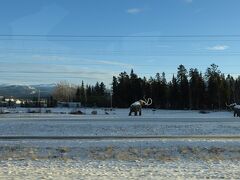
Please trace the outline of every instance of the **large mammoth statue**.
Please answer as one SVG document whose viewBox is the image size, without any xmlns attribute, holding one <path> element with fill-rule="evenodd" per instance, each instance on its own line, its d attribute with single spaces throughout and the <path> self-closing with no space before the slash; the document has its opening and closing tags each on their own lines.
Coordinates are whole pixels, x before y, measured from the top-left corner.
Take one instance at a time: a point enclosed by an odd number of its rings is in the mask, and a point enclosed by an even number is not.
<svg viewBox="0 0 240 180">
<path fill-rule="evenodd" d="M 146 101 L 145 97 L 144 100 L 140 100 L 135 102 L 132 104 L 131 103 L 129 115 L 130 117 L 131 115 L 134 111 L 134 115 L 137 116 L 137 112 L 139 112 L 139 116 L 141 116 L 142 112 L 141 114 L 142 106 L 146 105 L 144 106 L 150 106 L 152 103 L 152 99 L 150 98 L 149 97 Z"/>
<path fill-rule="evenodd" d="M 235 103 L 232 104 L 228 105 L 226 103 L 227 108 L 228 106 L 232 111 L 233 109 L 234 114 L 234 118 L 235 116 L 240 117 L 240 105 L 239 105 Z"/>
</svg>

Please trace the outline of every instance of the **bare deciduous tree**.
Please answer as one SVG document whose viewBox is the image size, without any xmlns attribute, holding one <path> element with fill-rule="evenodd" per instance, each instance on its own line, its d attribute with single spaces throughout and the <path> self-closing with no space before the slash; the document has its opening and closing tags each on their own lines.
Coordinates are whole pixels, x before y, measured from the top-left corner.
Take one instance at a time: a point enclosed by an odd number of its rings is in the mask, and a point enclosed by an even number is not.
<svg viewBox="0 0 240 180">
<path fill-rule="evenodd" d="M 70 84 L 66 81 L 62 81 L 58 83 L 55 88 L 53 94 L 54 99 L 58 101 L 65 102 L 69 102 L 73 101 L 74 97 L 75 97 L 76 87 L 76 86 Z"/>
</svg>

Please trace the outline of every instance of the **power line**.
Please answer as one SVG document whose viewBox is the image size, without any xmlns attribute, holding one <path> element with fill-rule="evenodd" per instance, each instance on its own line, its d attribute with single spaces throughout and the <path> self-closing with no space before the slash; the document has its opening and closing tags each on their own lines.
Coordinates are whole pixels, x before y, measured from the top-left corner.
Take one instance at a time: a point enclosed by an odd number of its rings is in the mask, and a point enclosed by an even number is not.
<svg viewBox="0 0 240 180">
<path fill-rule="evenodd" d="M 191 57 L 196 57 L 194 56 L 203 57 L 219 56 L 217 57 L 221 56 L 228 57 L 236 56 L 240 56 L 240 52 L 239 54 L 167 54 L 151 55 L 145 55 L 147 54 L 143 55 L 139 54 L 140 55 L 136 54 L 81 54 L 84 55 L 94 56 L 107 55 L 105 56 L 110 55 L 124 56 L 139 57 L 155 57 L 153 58 L 162 57 L 171 57 L 169 56 L 176 57 L 184 57 L 182 56 L 188 57 L 186 56 Z M 24 53 L 15 53 L 18 54 L 24 54 Z M 50 55 L 55 55 L 53 54 L 47 54 Z M 24 55 L 28 54 L 30 53 L 25 53 L 26 54 Z M 74 55 L 76 55 L 75 53 Z"/>
<path fill-rule="evenodd" d="M 204 49 L 182 50 L 162 49 L 155 47 L 155 49 L 150 48 L 144 49 L 144 52 L 151 53 L 210 53 L 214 54 L 217 53 L 221 54 L 226 53 L 240 53 L 240 51 L 224 51 L 214 50 Z M 45 52 L 58 53 L 64 51 L 71 53 L 76 53 L 76 50 L 68 49 L 64 49 L 50 48 L 52 47 L 46 48 L 36 48 L 38 47 L 32 48 L 16 48 L 4 47 L 0 47 L 0 51 L 9 52 L 34 52 L 38 51 L 39 52 Z M 142 47 L 139 49 L 133 49 L 131 50 L 130 48 L 118 47 L 119 48 L 109 49 L 104 48 L 102 49 L 98 48 L 94 49 L 87 49 L 89 50 L 84 49 L 80 50 L 78 48 L 78 52 L 80 51 L 90 53 L 108 53 L 112 52 L 117 53 L 138 53 L 143 51 Z"/>
<path fill-rule="evenodd" d="M 181 35 L 79 35 L 61 34 L 50 35 L 38 34 L 0 34 L 0 37 L 42 37 L 57 38 L 61 37 L 72 38 L 218 38 L 229 37 L 233 38 L 240 37 L 240 35 L 238 34 L 206 34 L 188 35 L 187 34 Z"/>
<path fill-rule="evenodd" d="M 0 41 L 31 41 L 35 42 L 39 41 L 42 42 L 46 41 L 59 42 L 96 42 L 101 43 L 118 41 L 119 42 L 123 42 L 127 41 L 134 42 L 138 42 L 155 43 L 163 42 L 172 43 L 179 43 L 186 42 L 184 43 L 195 42 L 214 42 L 218 41 L 229 42 L 239 42 L 240 40 L 240 39 L 221 39 L 217 38 L 219 39 L 193 39 L 189 40 L 177 39 L 174 40 L 170 39 L 169 40 L 165 39 L 156 39 L 152 40 L 140 39 L 126 39 L 122 40 L 116 39 L 49 39 L 51 40 L 47 39 L 0 39 Z"/>
<path fill-rule="evenodd" d="M 19 77 L 19 76 L 15 74 L 28 74 L 32 75 L 45 74 L 61 74 L 74 75 L 76 76 L 68 76 L 71 77 L 79 77 L 75 74 L 79 74 L 80 75 L 84 73 L 85 72 L 68 72 L 52 71 L 31 71 L 33 72 L 29 71 L 13 71 L 15 72 L 9 71 L 0 71 L 1 74 L 4 75 L 14 77 Z M 222 72 L 220 73 L 227 74 L 239 74 L 240 76 L 240 72 Z M 178 71 L 174 72 L 168 72 L 160 71 L 163 72 L 166 74 L 176 74 L 177 72 Z M 151 74 L 156 74 L 157 72 L 156 73 L 148 72 L 144 73 L 146 72 L 143 73 L 148 75 Z M 98 75 L 99 75 L 99 73 L 95 74 Z M 25 75 L 24 77 L 26 77 Z M 66 78 L 68 78 L 67 76 Z"/>
<path fill-rule="evenodd" d="M 215 54 L 236 53 L 240 53 L 240 51 L 225 51 L 227 52 L 214 50 L 209 51 L 208 49 L 190 50 L 164 50 L 154 49 L 156 50 L 149 49 L 145 49 L 145 51 L 143 52 L 150 53 L 208 53 Z M 35 51 L 42 52 L 58 53 L 66 50 L 66 53 L 76 53 L 76 50 L 70 50 L 72 51 L 65 49 L 39 48 L 0 48 L 0 51 L 9 52 L 37 52 Z M 143 49 L 135 50 L 129 50 L 126 48 L 122 48 L 124 49 L 112 50 L 103 49 L 85 50 L 81 50 L 82 52 L 93 53 L 141 53 L 141 50 Z M 80 51 L 79 49 L 78 52 Z"/>
<path fill-rule="evenodd" d="M 161 57 L 166 56 L 164 57 L 173 56 L 240 56 L 240 52 L 188 52 L 190 53 L 172 52 L 167 53 L 161 52 L 157 52 L 153 53 L 149 52 L 144 52 L 147 54 L 141 54 L 141 51 L 138 52 L 140 53 L 134 52 L 123 52 L 119 51 L 107 52 L 59 52 L 49 52 L 51 51 L 45 52 L 37 52 L 23 51 L 19 51 L 13 52 L 15 51 L 10 51 L 8 52 L 3 52 L 6 54 L 19 54 L 26 55 L 30 54 L 32 55 L 36 54 L 53 55 L 74 55 L 95 56 L 108 55 L 129 56 L 142 57 L 140 56 L 149 57 Z M 160 54 L 157 54 L 155 53 L 159 53 Z"/>
<path fill-rule="evenodd" d="M 83 73 L 85 72 L 77 71 L 68 72 L 64 71 L 12 71 L 15 73 L 31 74 L 43 74 L 41 73 L 46 74 L 78 74 Z M 0 70 L 0 73 L 11 73 L 11 71 L 7 70 L 6 71 L 4 70 Z"/>
<path fill-rule="evenodd" d="M 140 66 L 147 67 L 154 67 L 158 68 L 167 67 L 178 67 L 178 65 L 174 64 L 123 64 L 125 63 L 119 64 L 105 64 L 98 62 L 100 63 L 71 63 L 67 64 L 67 63 L 62 64 L 46 63 L 35 63 L 17 62 L 12 62 L 14 63 L 0 61 L 0 63 L 8 64 L 12 64 L 16 65 L 17 64 L 34 65 L 55 65 L 59 66 L 59 65 L 63 66 L 70 65 L 78 65 L 97 66 L 129 66 L 130 68 L 133 67 L 142 67 Z M 233 67 L 240 66 L 240 64 L 225 64 L 222 66 L 227 67 Z M 211 63 L 207 64 L 194 64 L 195 67 L 202 67 L 204 66 L 209 67 Z M 187 64 L 181 63 L 185 66 L 194 66 L 191 64 Z M 1 69 L 0 71 L 1 73 Z"/>
</svg>

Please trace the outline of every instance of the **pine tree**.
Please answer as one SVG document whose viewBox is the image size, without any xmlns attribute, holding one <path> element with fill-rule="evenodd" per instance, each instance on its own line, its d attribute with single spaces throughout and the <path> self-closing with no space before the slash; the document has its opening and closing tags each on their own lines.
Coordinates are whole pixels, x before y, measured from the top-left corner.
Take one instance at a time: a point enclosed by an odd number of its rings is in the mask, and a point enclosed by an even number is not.
<svg viewBox="0 0 240 180">
<path fill-rule="evenodd" d="M 86 94 L 84 84 L 83 80 L 80 88 L 80 95 L 81 99 L 80 97 L 81 101 L 81 104 L 84 106 L 86 106 Z"/>
<path fill-rule="evenodd" d="M 235 82 L 234 78 L 230 75 L 228 74 L 226 79 L 227 87 L 227 104 L 235 103 L 236 101 L 235 86 Z"/>
<path fill-rule="evenodd" d="M 97 82 L 94 88 L 96 95 L 95 93 L 96 96 L 100 95 L 100 87 L 99 82 Z"/>
<path fill-rule="evenodd" d="M 130 82 L 129 97 L 131 102 L 137 101 L 138 100 L 142 98 L 143 96 L 142 92 L 141 88 L 142 90 L 141 81 L 143 81 L 139 78 L 138 77 L 134 72 L 132 68 L 130 75 L 130 79 L 129 84 Z"/>
<path fill-rule="evenodd" d="M 172 80 L 169 84 L 169 97 L 170 105 L 171 109 L 178 109 L 179 107 L 179 96 L 180 98 L 178 83 L 177 84 L 177 80 L 174 76 L 173 74 Z"/>
<path fill-rule="evenodd" d="M 195 109 L 204 108 L 205 92 L 205 86 L 203 78 L 201 73 L 196 69 L 190 69 L 189 74 L 190 79 L 189 83 L 189 87 L 190 93 L 189 92 L 190 98 L 190 107 L 191 109 Z"/>
<path fill-rule="evenodd" d="M 179 87 L 179 93 L 180 97 L 179 98 L 180 108 L 184 109 L 189 108 L 189 85 L 187 76 L 187 72 L 186 68 L 182 65 L 181 64 L 178 68 L 177 76 L 177 80 Z"/>
<path fill-rule="evenodd" d="M 118 107 L 119 103 L 120 104 L 119 100 L 120 100 L 119 94 L 119 90 L 117 78 L 114 76 L 113 75 L 112 90 L 112 97 L 113 107 Z"/>
<path fill-rule="evenodd" d="M 81 100 L 81 96 L 80 87 L 78 85 L 76 92 L 76 97 L 75 98 L 76 102 L 80 102 Z"/>
<path fill-rule="evenodd" d="M 119 84 L 118 88 L 119 92 L 119 96 L 120 100 L 119 107 L 130 107 L 128 106 L 132 103 L 131 98 L 129 91 L 130 87 L 130 80 L 129 75 L 125 72 L 122 73 L 121 72 L 118 78 L 118 82 Z"/>
<path fill-rule="evenodd" d="M 106 87 L 104 83 L 102 82 L 101 81 L 100 86 L 99 92 L 101 96 L 104 96 L 105 95 Z"/>
<path fill-rule="evenodd" d="M 160 92 L 160 102 L 161 108 L 166 108 L 167 100 L 167 92 L 168 90 L 167 83 L 164 71 L 161 76 Z"/>
<path fill-rule="evenodd" d="M 218 70 L 218 66 L 214 64 L 212 64 L 211 67 L 207 68 L 206 74 L 205 74 L 207 82 L 207 92 L 208 98 L 207 96 L 208 102 L 208 107 L 213 109 L 220 108 L 221 105 L 220 100 L 221 92 L 220 88 L 221 80 L 220 76 L 221 72 Z"/>
</svg>

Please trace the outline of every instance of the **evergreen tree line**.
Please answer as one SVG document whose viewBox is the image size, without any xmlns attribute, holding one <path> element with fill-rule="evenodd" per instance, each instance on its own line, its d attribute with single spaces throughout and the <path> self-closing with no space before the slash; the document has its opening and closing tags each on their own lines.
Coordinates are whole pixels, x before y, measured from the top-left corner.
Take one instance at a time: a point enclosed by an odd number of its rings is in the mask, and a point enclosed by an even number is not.
<svg viewBox="0 0 240 180">
<path fill-rule="evenodd" d="M 106 107 L 110 105 L 110 97 L 108 93 L 107 92 L 105 84 L 102 81 L 101 83 L 97 82 L 94 86 L 90 85 L 85 86 L 83 80 L 81 84 L 82 85 L 77 86 L 75 85 L 71 85 L 66 82 L 61 82 L 57 84 L 55 89 L 53 93 L 53 99 L 57 102 L 81 102 L 82 106 L 91 107 L 95 106 L 102 107 Z"/>
<path fill-rule="evenodd" d="M 98 81 L 95 85 L 96 86 L 87 85 L 85 88 L 83 81 L 81 87 L 77 87 L 75 99 L 75 101 L 80 102 L 81 102 L 83 106 L 94 107 L 92 106 L 103 107 L 108 107 L 110 103 L 110 98 L 108 93 L 107 92 L 105 84 L 103 82 L 99 83 Z"/>
<path fill-rule="evenodd" d="M 179 66 L 176 73 L 169 82 L 166 80 L 165 73 L 156 73 L 156 76 L 148 79 L 145 77 L 141 78 L 132 70 L 130 74 L 124 72 L 120 73 L 118 77 L 113 77 L 112 87 L 113 95 L 113 106 L 125 108 L 130 106 L 130 104 L 145 97 L 149 97 L 153 99 L 152 108 L 173 109 L 226 109 L 226 103 L 240 102 L 240 75 L 238 78 L 234 78 L 230 75 L 225 76 L 219 69 L 217 65 L 212 64 L 203 75 L 199 70 L 195 68 L 188 71 L 183 64 Z"/>
</svg>

